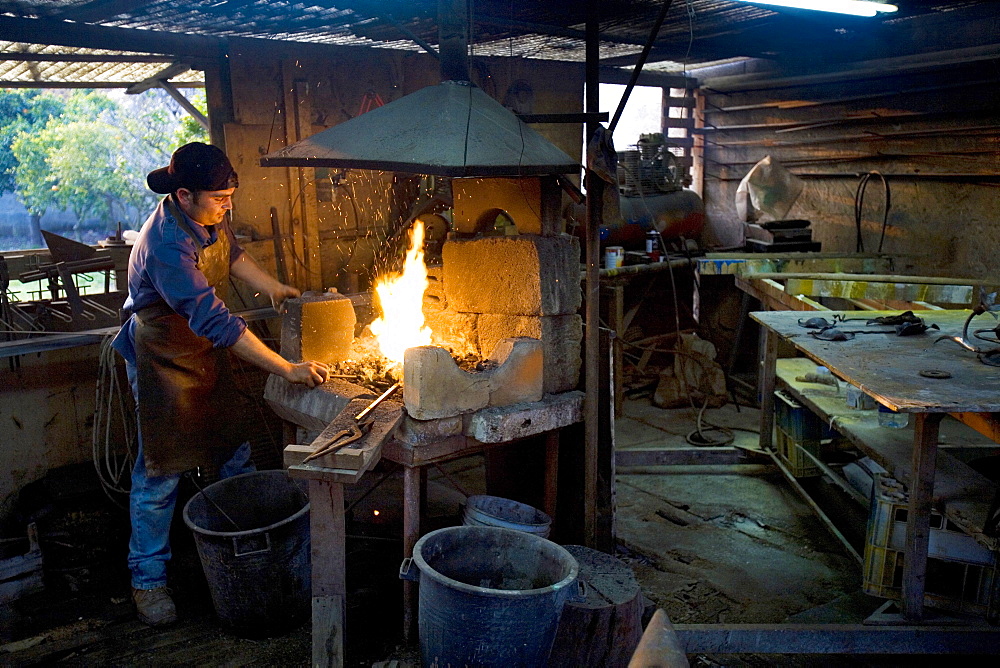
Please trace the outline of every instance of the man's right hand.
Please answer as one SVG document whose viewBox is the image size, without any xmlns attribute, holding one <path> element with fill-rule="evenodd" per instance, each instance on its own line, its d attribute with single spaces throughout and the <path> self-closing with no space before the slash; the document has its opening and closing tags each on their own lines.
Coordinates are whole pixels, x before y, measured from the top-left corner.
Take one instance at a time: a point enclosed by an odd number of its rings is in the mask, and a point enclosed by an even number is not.
<svg viewBox="0 0 1000 668">
<path fill-rule="evenodd" d="M 292 383 L 301 384 L 311 388 L 321 384 L 325 383 L 329 376 L 329 365 L 320 362 L 310 361 L 306 361 L 299 363 L 292 363 L 288 371 L 285 375 L 285 379 Z"/>
</svg>

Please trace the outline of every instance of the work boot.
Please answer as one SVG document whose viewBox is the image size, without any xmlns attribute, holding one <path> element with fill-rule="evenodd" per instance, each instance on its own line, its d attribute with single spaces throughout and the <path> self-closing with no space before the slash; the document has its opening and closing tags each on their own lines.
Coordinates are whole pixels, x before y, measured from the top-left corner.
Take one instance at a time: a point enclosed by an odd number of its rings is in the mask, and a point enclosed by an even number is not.
<svg viewBox="0 0 1000 668">
<path fill-rule="evenodd" d="M 132 588 L 132 598 L 137 610 L 137 615 L 140 621 L 154 627 L 164 626 L 176 622 L 177 618 L 175 605 L 166 586 L 148 590 Z"/>
</svg>

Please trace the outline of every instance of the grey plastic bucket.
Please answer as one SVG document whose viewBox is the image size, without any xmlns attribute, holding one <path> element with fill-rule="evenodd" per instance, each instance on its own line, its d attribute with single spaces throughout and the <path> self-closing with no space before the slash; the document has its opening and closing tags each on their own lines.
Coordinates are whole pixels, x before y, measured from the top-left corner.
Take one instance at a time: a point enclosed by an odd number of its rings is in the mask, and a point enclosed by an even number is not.
<svg viewBox="0 0 1000 668">
<path fill-rule="evenodd" d="M 535 667 L 544 666 L 548 658 L 564 604 L 570 598 L 579 599 L 577 579 L 580 566 L 565 548 L 538 536 L 505 528 L 460 526 L 437 530 L 422 537 L 415 545 L 412 559 L 404 559 L 400 574 L 404 579 L 419 580 L 419 640 L 424 665 L 440 668 L 473 666 L 486 668 Z"/>
<path fill-rule="evenodd" d="M 493 526 L 521 531 L 548 538 L 551 527 L 551 518 L 543 512 L 529 505 L 500 497 L 485 495 L 475 495 L 468 497 L 463 517 L 463 524 L 469 526 Z"/>
<path fill-rule="evenodd" d="M 308 496 L 285 471 L 273 470 L 243 474 L 216 482 L 191 498 L 182 511 L 184 522 L 192 530 L 215 610 L 221 624 L 242 635 L 280 633 L 299 625 L 308 618 L 311 608 L 309 509 Z M 239 530 L 224 516 L 223 512 L 238 525 Z"/>
</svg>

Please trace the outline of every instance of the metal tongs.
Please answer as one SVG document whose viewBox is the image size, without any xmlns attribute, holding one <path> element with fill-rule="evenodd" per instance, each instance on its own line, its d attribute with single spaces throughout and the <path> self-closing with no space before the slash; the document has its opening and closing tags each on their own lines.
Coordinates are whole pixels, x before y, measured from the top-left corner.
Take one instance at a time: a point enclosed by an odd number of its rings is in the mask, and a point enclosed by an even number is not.
<svg viewBox="0 0 1000 668">
<path fill-rule="evenodd" d="M 375 420 L 374 415 L 371 414 L 374 409 L 397 390 L 401 385 L 398 381 L 367 406 L 355 416 L 350 428 L 341 430 L 335 434 L 326 442 L 322 444 L 302 461 L 303 464 L 328 454 L 332 454 L 359 440 L 368 432 Z"/>
<path fill-rule="evenodd" d="M 981 287 L 980 292 L 980 302 L 971 312 L 964 324 L 961 336 L 942 336 L 935 340 L 935 343 L 944 340 L 949 340 L 955 342 L 965 349 L 977 354 L 980 361 L 990 366 L 1000 366 L 1000 348 L 983 348 L 970 342 L 969 333 L 970 324 L 975 317 L 984 313 L 988 313 L 997 319 L 996 311 L 1000 310 L 1000 305 L 993 303 L 997 295 L 996 291 L 986 296 L 985 292 Z M 977 339 L 993 343 L 1000 343 L 1000 324 L 994 329 L 977 329 L 973 331 L 973 336 Z M 988 333 L 992 333 L 991 337 Z"/>
</svg>

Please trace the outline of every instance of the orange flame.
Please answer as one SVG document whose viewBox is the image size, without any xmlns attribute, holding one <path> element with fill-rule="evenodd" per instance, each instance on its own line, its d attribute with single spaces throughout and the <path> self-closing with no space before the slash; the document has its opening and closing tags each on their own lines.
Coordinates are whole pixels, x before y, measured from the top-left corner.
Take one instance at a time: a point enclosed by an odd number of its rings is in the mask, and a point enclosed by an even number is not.
<svg viewBox="0 0 1000 668">
<path fill-rule="evenodd" d="M 401 371 L 406 348 L 431 344 L 432 332 L 425 324 L 422 307 L 424 293 L 429 284 L 423 251 L 424 227 L 422 222 L 416 221 L 410 233 L 410 239 L 402 274 L 383 276 L 376 282 L 375 291 L 381 315 L 369 325 L 382 355 L 393 362 L 397 371 Z"/>
</svg>

